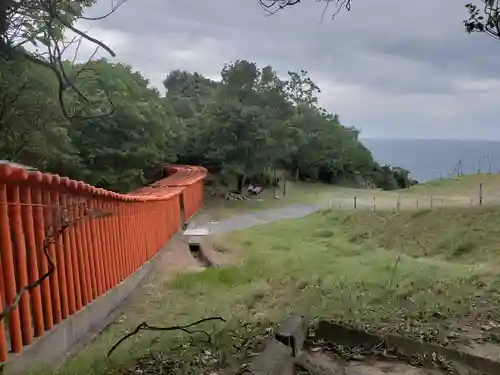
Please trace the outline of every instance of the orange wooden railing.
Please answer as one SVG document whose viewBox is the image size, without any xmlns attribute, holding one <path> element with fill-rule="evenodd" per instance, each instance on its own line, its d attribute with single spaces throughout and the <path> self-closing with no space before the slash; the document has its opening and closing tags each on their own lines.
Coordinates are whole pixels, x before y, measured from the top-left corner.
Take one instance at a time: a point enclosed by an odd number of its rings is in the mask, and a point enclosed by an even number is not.
<svg viewBox="0 0 500 375">
<path fill-rule="evenodd" d="M 203 167 L 183 166 L 171 166 L 164 168 L 169 176 L 151 185 L 127 194 L 120 194 L 93 187 L 85 183 L 54 175 L 0 165 L 0 312 L 10 306 L 17 306 L 0 321 L 0 362 L 6 362 L 9 350 L 17 354 L 36 337 L 43 336 L 45 332 L 77 312 L 130 276 L 161 249 L 164 244 L 181 228 L 181 198 L 184 206 L 184 220 L 191 218 L 201 206 L 203 201 L 203 185 L 207 172 Z M 51 268 L 51 259 L 54 265 L 54 271 L 38 285 L 25 293 L 19 294 L 28 285 L 36 282 Z M 19 303 L 15 303 L 20 294 Z"/>
</svg>

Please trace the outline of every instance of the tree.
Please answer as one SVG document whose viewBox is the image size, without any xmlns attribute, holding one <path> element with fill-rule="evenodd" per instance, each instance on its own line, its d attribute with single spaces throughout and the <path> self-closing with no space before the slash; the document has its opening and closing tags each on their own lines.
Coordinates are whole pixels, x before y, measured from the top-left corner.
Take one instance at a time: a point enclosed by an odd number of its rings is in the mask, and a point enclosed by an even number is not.
<svg viewBox="0 0 500 375">
<path fill-rule="evenodd" d="M 469 15 L 468 19 L 463 21 L 467 33 L 479 32 L 484 33 L 495 39 L 500 40 L 500 0 L 480 0 L 481 6 L 471 3 L 465 5 Z M 322 6 L 321 20 L 328 13 L 333 2 L 334 6 L 330 13 L 332 20 L 343 8 L 350 12 L 352 4 L 352 0 L 317 0 L 316 2 Z M 297 5 L 302 1 L 298 0 L 257 0 L 262 8 L 269 14 L 274 14 L 288 7 Z"/>
<path fill-rule="evenodd" d="M 68 118 L 63 114 L 57 99 L 58 81 L 41 66 L 19 55 L 16 60 L 2 61 L 0 90 L 0 151 L 4 157 L 48 171 L 61 174 L 112 190 L 129 191 L 148 182 L 159 165 L 175 162 L 200 164 L 209 167 L 211 171 L 236 180 L 236 188 L 240 191 L 246 181 L 266 184 L 272 181 L 272 169 L 283 169 L 294 173 L 300 178 L 323 181 L 327 183 L 381 181 L 377 174 L 385 173 L 375 162 L 370 152 L 359 142 L 357 129 L 340 124 L 339 117 L 318 106 L 316 94 L 321 90 L 304 71 L 289 72 L 287 80 L 280 79 L 271 66 L 260 68 L 253 62 L 240 60 L 225 65 L 221 72 L 221 82 L 214 82 L 199 74 L 177 71 L 169 73 L 165 81 L 167 92 L 163 97 L 158 90 L 149 88 L 147 79 L 127 65 L 102 59 L 82 64 L 63 61 L 66 70 L 80 70 L 84 64 L 88 69 L 82 76 L 81 88 L 95 104 L 105 97 L 96 78 L 101 76 L 113 103 L 113 114 L 104 117 Z M 93 108 L 96 113 L 108 113 L 107 101 L 101 101 L 101 106 Z M 80 98 L 74 92 L 65 99 L 70 107 Z M 392 186 L 407 185 L 395 182 Z"/>
<path fill-rule="evenodd" d="M 58 160 L 70 165 L 76 163 L 78 158 L 67 132 L 67 120 L 62 114 L 57 104 L 57 81 L 46 73 L 44 68 L 29 61 L 22 56 L 18 56 L 10 61 L 0 60 L 0 155 L 6 159 L 22 160 L 25 164 L 34 165 L 43 169 L 49 169 Z"/>
<path fill-rule="evenodd" d="M 96 0 L 35 0 L 31 1 L 17 0 L 2 0 L 0 7 L 0 60 L 10 60 L 20 56 L 52 72 L 58 83 L 58 91 L 57 96 L 63 115 L 68 118 L 104 116 L 99 110 L 97 114 L 92 112 L 93 104 L 92 100 L 80 87 L 80 75 L 87 70 L 85 65 L 76 70 L 67 70 L 73 65 L 63 64 L 65 54 L 70 47 L 76 47 L 76 52 L 83 40 L 93 43 L 96 47 L 95 54 L 99 48 L 106 50 L 110 55 L 115 56 L 114 52 L 106 45 L 76 27 L 77 22 L 81 20 L 91 21 L 105 18 L 116 11 L 126 0 L 118 0 L 112 7 L 110 12 L 99 17 L 91 18 L 83 16 L 84 11 L 96 3 Z M 72 107 L 65 100 L 65 95 L 69 92 L 78 98 L 71 101 Z M 102 85 L 101 90 L 106 93 L 106 89 Z M 75 35 L 68 38 L 68 33 Z M 100 102 L 96 106 L 101 107 Z"/>
<path fill-rule="evenodd" d="M 115 108 L 113 115 L 102 118 L 87 119 L 72 123 L 70 133 L 85 165 L 83 179 L 101 187 L 116 189 L 120 191 L 128 191 L 147 182 L 146 172 L 156 168 L 166 161 L 174 162 L 176 158 L 166 111 L 158 91 L 148 88 L 148 81 L 139 72 L 134 72 L 129 65 L 110 63 L 103 59 L 88 64 L 90 68 L 102 77 L 111 93 Z M 85 89 L 91 94 L 99 91 L 99 86 L 95 84 L 95 80 L 88 80 Z"/>
<path fill-rule="evenodd" d="M 466 7 L 469 13 L 469 18 L 463 22 L 468 33 L 477 32 L 485 33 L 495 39 L 500 40 L 500 2 L 497 0 L 481 0 L 483 5 L 481 8 L 472 3 L 467 4 Z"/>
</svg>

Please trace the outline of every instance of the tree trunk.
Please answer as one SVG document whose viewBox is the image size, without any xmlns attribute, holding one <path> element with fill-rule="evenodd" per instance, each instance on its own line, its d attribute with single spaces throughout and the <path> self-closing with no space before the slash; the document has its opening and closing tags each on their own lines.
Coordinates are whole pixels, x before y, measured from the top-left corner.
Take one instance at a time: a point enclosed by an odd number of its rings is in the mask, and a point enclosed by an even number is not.
<svg viewBox="0 0 500 375">
<path fill-rule="evenodd" d="M 242 194 L 242 192 L 244 184 L 244 178 L 245 176 L 241 174 L 237 175 L 237 192 L 240 194 Z"/>
</svg>

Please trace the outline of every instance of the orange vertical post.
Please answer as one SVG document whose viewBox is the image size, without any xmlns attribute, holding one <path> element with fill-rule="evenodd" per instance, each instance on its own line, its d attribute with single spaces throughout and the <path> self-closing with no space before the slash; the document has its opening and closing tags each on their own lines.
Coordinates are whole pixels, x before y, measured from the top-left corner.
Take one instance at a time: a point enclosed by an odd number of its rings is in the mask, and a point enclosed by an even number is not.
<svg viewBox="0 0 500 375">
<path fill-rule="evenodd" d="M 117 232 L 116 231 L 115 220 L 116 216 L 115 207 L 115 203 L 112 197 L 113 193 L 109 193 L 106 205 L 107 211 L 109 212 L 109 216 L 107 216 L 108 224 L 109 236 L 110 248 L 112 256 L 113 270 L 114 271 L 113 276 L 114 282 L 113 286 L 115 286 L 121 281 L 119 271 L 118 243 L 116 237 Z"/>
<path fill-rule="evenodd" d="M 12 183 L 7 187 L 7 196 L 10 203 L 8 210 L 10 221 L 12 237 L 15 254 L 14 259 L 16 271 L 16 293 L 20 293 L 21 289 L 28 285 L 28 271 L 26 249 L 22 222 L 21 209 L 21 203 L 18 183 L 27 179 L 28 176 L 26 171 L 22 169 L 15 169 L 11 176 Z M 20 298 L 19 303 L 19 310 L 21 322 L 22 337 L 23 345 L 29 345 L 32 341 L 33 336 L 31 320 L 30 301 L 28 293 L 23 293 Z"/>
<path fill-rule="evenodd" d="M 149 209 L 144 208 L 141 213 L 140 220 L 142 224 L 145 228 L 147 228 L 148 227 L 147 222 L 147 217 L 151 215 L 150 211 L 153 211 L 153 215 L 154 215 L 154 211 L 153 207 L 155 207 L 162 201 L 154 201 L 148 203 L 150 207 Z M 148 245 L 147 250 L 148 248 L 149 257 L 151 257 L 151 255 L 156 254 L 156 248 Z M 155 231 L 155 235 L 157 235 L 157 227 L 159 223 L 161 221 L 157 217 L 153 224 L 156 226 L 154 229 Z M 147 243 L 147 235 L 146 238 L 142 237 L 145 246 Z M 147 234 L 149 235 L 147 229 L 145 229 Z M 148 258 L 146 258 L 147 262 Z"/>
<path fill-rule="evenodd" d="M 64 229 L 67 224 L 65 214 L 60 205 L 60 177 L 57 175 L 53 175 L 51 182 L 50 197 L 52 206 L 54 207 L 53 214 L 54 212 L 54 217 L 53 221 L 55 226 L 54 229 L 56 234 L 55 243 L 55 254 L 59 292 L 61 308 L 61 318 L 65 319 L 69 316 L 68 293 L 66 275 L 63 236 Z"/>
<path fill-rule="evenodd" d="M 144 249 L 144 253 L 147 260 L 148 254 L 154 254 L 155 249 L 152 248 L 150 242 L 150 238 L 152 234 L 152 229 L 148 224 L 146 220 L 147 216 L 152 214 L 151 210 L 148 207 L 149 202 L 140 207 L 139 218 L 139 225 L 138 229 L 142 244 L 142 249 Z"/>
<path fill-rule="evenodd" d="M 78 311 L 82 309 L 82 288 L 80 280 L 81 280 L 80 276 L 78 254 L 79 249 L 77 246 L 76 236 L 75 231 L 78 226 L 76 220 L 76 216 L 74 204 L 74 200 L 71 194 L 74 192 L 76 182 L 69 180 L 66 182 L 68 195 L 66 197 L 66 204 L 68 212 L 68 217 L 72 225 L 68 229 L 68 235 L 70 244 L 69 247 L 71 253 L 72 267 L 73 280 L 75 295 L 75 310 Z"/>
<path fill-rule="evenodd" d="M 128 213 L 127 230 L 129 234 L 130 241 L 129 252 L 131 260 L 130 270 L 129 271 L 129 275 L 133 274 L 135 270 L 137 260 L 136 259 L 136 246 L 135 237 L 136 233 L 131 229 L 135 228 L 135 207 L 136 207 L 135 203 L 128 204 Z"/>
<path fill-rule="evenodd" d="M 100 276 L 102 288 L 100 292 L 102 294 L 106 293 L 108 289 L 107 278 L 108 266 L 106 256 L 106 252 L 105 245 L 103 240 L 102 219 L 99 217 L 93 220 L 95 227 L 95 239 L 97 247 L 99 251 Z M 98 188 L 94 197 L 93 204 L 93 210 L 98 216 L 102 214 L 101 197 L 97 195 Z"/>
<path fill-rule="evenodd" d="M 0 255 L 6 306 L 7 307 L 13 304 L 16 295 L 16 291 L 13 252 L 10 233 L 10 226 L 8 214 L 8 207 L 7 194 L 5 182 L 10 175 L 11 171 L 10 167 L 1 165 L 0 168 Z M 8 322 L 10 335 L 11 349 L 15 354 L 22 350 L 22 338 L 20 317 L 18 308 L 16 307 L 10 313 Z"/>
<path fill-rule="evenodd" d="M 8 352 L 7 347 L 7 342 L 6 338 L 4 320 L 2 320 L 4 319 L 0 320 L 0 362 L 6 362 L 7 360 L 7 356 Z M 0 290 L 0 311 L 3 311 L 3 298 L 4 300 L 3 292 L 4 291 Z"/>
<path fill-rule="evenodd" d="M 117 206 L 116 210 L 117 214 L 117 218 L 116 222 L 118 233 L 119 249 L 119 253 L 121 268 L 121 279 L 124 280 L 127 276 L 126 271 L 127 259 L 126 254 L 126 250 L 125 233 L 123 229 L 123 220 L 124 212 L 123 214 L 124 205 L 123 201 L 121 200 L 117 202 Z"/>
<path fill-rule="evenodd" d="M 64 261 L 64 269 L 66 277 L 66 285 L 68 302 L 68 311 L 69 315 L 73 315 L 76 311 L 75 287 L 74 283 L 73 266 L 73 250 L 71 246 L 70 235 L 69 231 L 73 228 L 74 224 L 71 217 L 70 210 L 67 197 L 68 193 L 67 186 L 69 179 L 65 178 L 61 178 L 60 185 L 60 189 L 59 202 L 65 219 L 68 223 L 68 226 L 62 234 L 63 257 Z"/>
<path fill-rule="evenodd" d="M 36 282 L 39 278 L 38 261 L 37 256 L 35 235 L 34 211 L 32 205 L 30 180 L 20 188 L 21 207 L 21 211 L 23 226 L 23 231 L 25 235 L 25 243 L 27 255 L 28 271 L 28 281 L 30 284 Z M 44 325 L 42 301 L 40 286 L 30 289 L 31 302 L 33 318 L 34 332 L 35 338 L 43 335 L 44 329 Z"/>
<path fill-rule="evenodd" d="M 88 231 L 89 239 L 89 245 L 92 249 L 94 260 L 95 274 L 96 278 L 95 279 L 97 291 L 97 295 L 102 295 L 104 290 L 103 283 L 103 268 L 102 253 L 102 249 L 98 241 L 97 218 L 94 218 L 89 221 Z M 96 204 L 96 199 L 93 195 L 90 199 L 89 204 L 90 210 L 94 216 L 98 216 L 98 208 Z"/>
<path fill-rule="evenodd" d="M 75 230 L 74 231 L 76 246 L 76 250 L 78 266 L 78 274 L 80 282 L 81 290 L 82 306 L 85 306 L 92 301 L 91 286 L 89 285 L 90 281 L 87 277 L 87 268 L 85 262 L 85 258 L 84 254 L 86 250 L 86 247 L 84 247 L 83 228 L 85 224 L 80 218 L 81 214 L 81 205 L 74 203 L 72 211 L 73 211 L 73 219 L 76 224 L 74 225 Z M 76 180 L 71 186 L 75 193 L 80 193 Z"/>
<path fill-rule="evenodd" d="M 106 215 L 103 221 L 104 221 L 103 225 L 105 229 L 105 240 L 106 246 L 108 250 L 108 255 L 110 263 L 110 276 L 111 288 L 113 288 L 117 285 L 118 281 L 117 272 L 117 263 L 115 251 L 115 247 L 113 241 L 113 237 L 112 216 L 112 212 L 109 198 L 111 193 L 107 192 L 103 201 L 103 209 Z"/>
<path fill-rule="evenodd" d="M 98 261 L 92 233 L 92 224 L 97 218 L 98 213 L 94 212 L 92 205 L 93 196 L 89 194 L 92 189 L 92 186 L 86 184 L 84 188 L 86 200 L 84 205 L 82 208 L 82 214 L 84 215 L 82 229 L 82 243 L 85 250 L 85 262 L 88 262 L 89 268 L 90 283 L 93 300 L 102 294 L 102 290 L 98 281 L 99 277 L 100 269 L 98 266 Z"/>
<path fill-rule="evenodd" d="M 57 268 L 54 262 L 56 261 L 55 252 L 55 246 L 53 241 L 58 229 L 54 219 L 55 219 L 54 205 L 52 205 L 51 196 L 49 188 L 52 180 L 52 175 L 44 174 L 42 176 L 42 200 L 44 208 L 44 222 L 45 226 L 44 231 L 44 243 L 46 250 L 46 255 L 50 258 L 50 262 L 47 258 L 49 271 L 53 271 L 48 278 L 50 286 L 53 317 L 53 323 L 56 324 L 61 323 L 62 318 L 59 289 L 58 274 Z"/>
<path fill-rule="evenodd" d="M 151 202 L 151 206 L 153 207 L 154 213 L 152 224 L 154 225 L 155 233 L 155 237 L 154 252 L 156 253 L 161 245 L 160 246 L 161 240 L 160 224 L 161 222 L 161 201 L 157 201 L 155 202 Z"/>
<path fill-rule="evenodd" d="M 103 264 L 103 280 L 104 292 L 107 292 L 111 287 L 111 277 L 110 279 L 111 271 L 111 266 L 109 256 L 109 248 L 107 248 L 106 239 L 106 229 L 104 223 L 104 218 L 102 217 L 97 220 L 98 240 L 100 244 L 102 256 Z M 103 205 L 102 191 L 100 191 L 100 195 L 101 194 L 96 202 L 98 211 L 102 214 L 105 212 Z"/>
<path fill-rule="evenodd" d="M 40 277 L 48 272 L 48 260 L 45 254 L 45 233 L 44 212 L 42 196 L 42 188 L 40 184 L 42 180 L 42 174 L 39 172 L 34 172 L 29 175 L 28 181 L 31 185 L 31 198 L 33 206 L 34 231 L 35 239 L 36 253 L 38 261 L 39 273 Z M 53 325 L 53 316 L 51 292 L 49 279 L 47 277 L 41 284 L 40 288 L 41 292 L 43 313 L 44 329 L 45 331 L 52 329 Z"/>
<path fill-rule="evenodd" d="M 100 206 L 102 212 L 104 216 L 100 219 L 101 223 L 103 248 L 105 249 L 105 253 L 107 265 L 107 280 L 108 290 L 114 287 L 113 279 L 114 265 L 112 260 L 111 251 L 109 240 L 108 218 L 105 216 L 107 211 L 106 198 L 105 196 L 101 196 Z"/>
<path fill-rule="evenodd" d="M 132 238 L 132 244 L 131 251 L 134 259 L 132 268 L 131 273 L 132 274 L 136 271 L 138 263 L 138 250 L 137 246 L 138 242 L 137 237 L 137 231 L 135 230 L 137 227 L 137 214 L 138 202 L 134 202 L 130 207 L 131 213 L 130 230 Z"/>
<path fill-rule="evenodd" d="M 143 220 L 142 212 L 141 208 L 145 207 L 145 204 L 149 205 L 151 208 L 151 202 L 147 203 L 136 204 L 136 223 L 134 227 L 135 236 L 136 240 L 136 248 L 137 260 L 136 271 L 142 266 L 144 262 L 145 246 L 146 244 L 142 242 L 142 233 L 138 230 L 141 220 Z M 154 230 L 155 228 L 154 226 L 150 227 Z M 155 234 L 153 231 L 153 236 Z"/>
<path fill-rule="evenodd" d="M 129 271 L 130 257 L 128 251 L 129 244 L 127 234 L 128 236 L 128 231 L 126 230 L 127 210 L 127 205 L 126 201 L 122 201 L 120 205 L 119 216 L 119 221 L 121 244 L 121 254 L 123 261 L 124 266 L 123 271 L 123 278 L 126 279 L 129 275 Z"/>
<path fill-rule="evenodd" d="M 157 222 L 155 206 L 152 206 L 150 201 L 149 203 L 148 201 L 146 210 L 147 214 L 142 217 L 142 219 L 150 229 L 148 231 L 147 246 L 153 251 L 151 252 L 156 252 L 157 231 L 156 222 Z"/>
<path fill-rule="evenodd" d="M 117 263 L 117 270 L 118 282 L 120 282 L 124 279 L 123 272 L 123 264 L 122 247 L 120 239 L 119 216 L 119 201 L 113 200 L 111 208 L 113 212 L 112 216 L 113 230 L 115 247 L 115 251 Z"/>
<path fill-rule="evenodd" d="M 95 284 L 93 281 L 93 271 L 90 262 L 88 241 L 89 237 L 88 229 L 89 221 L 94 220 L 88 216 L 92 213 L 87 212 L 87 205 L 82 202 L 77 208 L 78 221 L 81 223 L 80 230 L 80 234 L 82 249 L 86 290 L 88 303 L 92 302 L 96 296 Z M 86 197 L 87 185 L 82 182 L 78 182 L 78 197 Z"/>
<path fill-rule="evenodd" d="M 150 249 L 148 242 L 148 234 L 149 236 L 148 229 L 149 229 L 146 222 L 144 218 L 147 216 L 147 211 L 145 207 L 142 207 L 141 217 L 139 229 L 141 236 L 141 237 L 145 251 L 146 261 L 149 260 L 154 253 L 154 249 Z"/>
</svg>

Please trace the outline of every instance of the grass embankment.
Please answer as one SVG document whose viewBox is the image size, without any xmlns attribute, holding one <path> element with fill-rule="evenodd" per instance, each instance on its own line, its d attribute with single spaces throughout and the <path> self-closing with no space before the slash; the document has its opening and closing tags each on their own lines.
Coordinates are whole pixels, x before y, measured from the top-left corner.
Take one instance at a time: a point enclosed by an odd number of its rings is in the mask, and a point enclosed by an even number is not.
<svg viewBox="0 0 500 375">
<path fill-rule="evenodd" d="M 362 212 L 321 212 L 302 219 L 286 221 L 233 233 L 220 239 L 240 262 L 220 269 L 211 269 L 201 273 L 184 275 L 163 283 L 154 279 L 120 320 L 109 329 L 93 344 L 62 368 L 62 374 L 110 373 L 131 365 L 150 348 L 161 356 L 149 361 L 140 361 L 145 374 L 160 370 L 167 374 L 173 368 L 184 374 L 209 372 L 230 373 L 255 350 L 266 327 L 292 312 L 309 313 L 312 317 L 333 319 L 370 330 L 391 331 L 446 344 L 455 324 L 474 326 L 486 321 L 500 319 L 498 292 L 500 288 L 500 275 L 498 271 L 500 234 L 500 210 L 485 207 L 481 209 L 445 208 L 437 210 L 403 211 L 399 214 Z M 143 320 L 156 325 L 181 324 L 212 315 L 221 315 L 229 321 L 223 330 L 216 335 L 212 347 L 202 343 L 202 337 L 192 343 L 175 333 L 147 333 L 130 341 L 115 353 L 111 363 L 103 362 L 103 355 L 121 334 Z"/>
<path fill-rule="evenodd" d="M 483 205 L 500 204 L 500 174 L 477 174 L 432 181 L 403 190 L 390 191 L 358 189 L 319 183 L 311 183 L 288 181 L 286 185 L 286 197 L 282 193 L 282 186 L 275 191 L 281 199 L 273 199 L 272 188 L 266 189 L 254 199 L 239 201 L 226 201 L 222 199 L 208 196 L 202 213 L 216 220 L 222 220 L 238 214 L 267 209 L 278 208 L 299 204 L 311 204 L 338 209 L 350 210 L 354 208 L 354 196 L 357 200 L 357 208 L 372 210 L 374 205 L 377 210 L 395 210 L 399 204 L 400 209 L 436 208 L 446 206 L 455 206 L 470 207 L 479 205 L 479 184 L 483 183 Z"/>
</svg>

